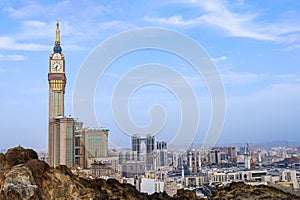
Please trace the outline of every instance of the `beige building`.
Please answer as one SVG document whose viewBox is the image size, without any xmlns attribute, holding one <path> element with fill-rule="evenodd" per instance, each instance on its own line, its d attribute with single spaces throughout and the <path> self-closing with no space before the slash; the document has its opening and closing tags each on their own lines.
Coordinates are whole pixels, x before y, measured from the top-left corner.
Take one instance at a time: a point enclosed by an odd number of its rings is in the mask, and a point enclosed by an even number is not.
<svg viewBox="0 0 300 200">
<path fill-rule="evenodd" d="M 88 168 L 91 169 L 92 175 L 97 177 L 104 176 L 112 176 L 119 177 L 120 173 L 120 167 L 118 157 L 104 157 L 100 158 L 90 159 L 87 160 L 88 164 Z"/>
<path fill-rule="evenodd" d="M 146 165 L 145 161 L 127 161 L 122 163 L 122 169 L 121 173 L 122 177 L 131 178 L 133 178 L 141 176 L 141 175 L 145 175 L 145 171 Z"/>
<path fill-rule="evenodd" d="M 88 158 L 94 158 L 107 157 L 108 153 L 108 129 L 96 128 L 84 128 L 83 135 L 84 135 L 85 153 L 85 157 Z"/>
<path fill-rule="evenodd" d="M 63 117 L 57 117 L 50 120 L 49 125 L 49 164 L 52 166 L 65 165 L 70 166 L 74 166 L 74 160 L 75 162 L 74 153 L 74 130 L 76 122 L 73 118 Z"/>
</svg>

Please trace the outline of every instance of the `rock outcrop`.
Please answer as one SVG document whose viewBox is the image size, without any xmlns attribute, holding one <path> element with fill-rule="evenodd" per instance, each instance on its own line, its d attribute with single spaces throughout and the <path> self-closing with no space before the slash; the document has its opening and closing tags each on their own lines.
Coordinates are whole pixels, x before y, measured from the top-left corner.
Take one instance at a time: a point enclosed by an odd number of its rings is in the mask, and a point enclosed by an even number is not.
<svg viewBox="0 0 300 200">
<path fill-rule="evenodd" d="M 220 200 L 218 199 L 227 200 L 236 199 L 251 200 L 255 200 L 259 199 L 270 200 L 276 199 L 277 200 L 293 200 L 300 199 L 300 196 L 297 196 L 269 186 L 263 185 L 257 186 L 253 186 L 247 185 L 242 182 L 236 182 L 231 184 L 229 187 L 221 188 L 216 189 L 218 190 L 213 191 L 213 196 L 209 199 L 216 200 Z"/>
</svg>

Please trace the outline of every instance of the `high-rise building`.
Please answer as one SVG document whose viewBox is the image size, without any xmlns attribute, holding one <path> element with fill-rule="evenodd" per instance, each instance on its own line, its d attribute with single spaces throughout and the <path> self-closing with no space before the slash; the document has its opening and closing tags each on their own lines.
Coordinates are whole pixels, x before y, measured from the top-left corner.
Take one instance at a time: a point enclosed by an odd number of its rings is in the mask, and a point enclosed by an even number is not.
<svg viewBox="0 0 300 200">
<path fill-rule="evenodd" d="M 74 132 L 79 125 L 80 128 L 81 123 L 77 122 L 74 118 L 70 117 L 59 117 L 61 116 L 54 118 L 50 119 L 49 124 L 49 164 L 52 166 L 65 165 L 70 166 L 74 166 L 76 162 L 75 161 L 75 136 Z"/>
<path fill-rule="evenodd" d="M 139 161 L 133 160 L 135 161 L 127 161 L 122 163 L 122 167 L 121 174 L 122 172 L 122 177 L 133 178 L 138 177 L 142 175 L 145 175 L 145 161 Z"/>
<path fill-rule="evenodd" d="M 107 157 L 108 155 L 108 129 L 96 128 L 84 128 L 83 132 L 84 142 L 85 163 L 86 164 L 84 165 L 89 167 L 89 161 L 94 160 L 97 158 Z"/>
<path fill-rule="evenodd" d="M 167 166 L 168 162 L 168 156 L 167 143 L 163 141 L 159 141 L 157 142 L 156 155 L 156 166 L 158 167 Z"/>
<path fill-rule="evenodd" d="M 229 165 L 233 165 L 236 163 L 237 159 L 237 154 L 236 147 L 213 147 L 210 151 L 208 156 L 208 160 L 210 165 L 214 164 L 218 165 L 222 165 L 226 164 Z"/>
<path fill-rule="evenodd" d="M 75 166 L 83 168 L 85 167 L 85 147 L 83 135 L 83 124 L 82 122 L 78 122 L 76 123 L 75 132 Z"/>
<path fill-rule="evenodd" d="M 108 143 L 107 145 L 108 140 L 107 139 L 108 135 L 108 131 L 107 129 L 97 128 L 85 128 L 84 133 L 85 149 L 86 157 L 93 158 L 103 157 L 107 157 L 108 149 Z"/>
<path fill-rule="evenodd" d="M 155 138 L 153 135 L 147 134 L 146 137 L 141 137 L 138 135 L 133 135 L 132 138 L 132 151 L 136 151 L 137 153 L 138 160 L 141 160 L 141 144 L 143 141 L 146 145 L 146 169 L 148 170 L 152 170 L 154 166 L 154 154 L 155 142 Z"/>
<path fill-rule="evenodd" d="M 63 164 L 69 166 L 73 166 L 75 161 L 74 152 L 74 130 L 75 120 L 72 118 L 68 118 L 64 117 L 64 98 L 66 82 L 65 67 L 65 63 L 64 56 L 62 53 L 62 49 L 60 45 L 60 35 L 59 24 L 57 21 L 56 26 L 56 34 L 55 45 L 53 49 L 53 53 L 50 55 L 49 70 L 48 76 L 49 88 L 49 128 L 48 132 L 49 136 L 48 148 L 49 158 L 49 163 L 51 166 L 55 166 Z"/>
<path fill-rule="evenodd" d="M 140 136 L 135 134 L 134 136 L 133 134 L 131 141 L 132 139 L 132 151 L 133 151 L 137 152 L 137 156 L 139 160 L 140 158 L 140 154 L 141 148 L 140 150 L 141 142 Z"/>
<path fill-rule="evenodd" d="M 195 172 L 200 172 L 200 171 L 202 168 L 202 163 L 201 152 L 198 150 L 188 150 L 187 153 L 187 163 L 189 171 L 190 172 L 197 173 Z"/>
</svg>

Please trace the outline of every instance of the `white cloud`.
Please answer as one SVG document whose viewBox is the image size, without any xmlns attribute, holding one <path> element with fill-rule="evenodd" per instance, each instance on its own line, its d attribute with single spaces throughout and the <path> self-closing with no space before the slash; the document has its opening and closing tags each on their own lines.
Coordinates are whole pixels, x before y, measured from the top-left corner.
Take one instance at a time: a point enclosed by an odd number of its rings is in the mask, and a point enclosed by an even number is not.
<svg viewBox="0 0 300 200">
<path fill-rule="evenodd" d="M 12 54 L 8 55 L 2 54 L 0 52 L 0 61 L 3 60 L 1 61 L 6 60 L 10 60 L 15 61 L 26 60 L 27 58 L 26 56 L 17 54 Z"/>
<path fill-rule="evenodd" d="M 34 40 L 54 38 L 55 24 L 55 20 L 57 19 L 61 21 L 61 35 L 66 43 L 74 43 L 80 41 L 85 41 L 91 38 L 99 37 L 99 33 L 102 29 L 97 25 L 99 22 L 99 17 L 111 12 L 111 8 L 100 4 L 98 2 L 86 1 L 80 1 L 76 2 L 69 0 L 64 0 L 64 1 L 45 3 L 47 4 L 36 1 L 30 1 L 30 3 L 22 2 L 16 7 L 7 6 L 3 9 L 9 16 L 15 20 L 20 20 L 21 24 L 21 29 L 18 34 L 12 35 L 17 41 L 18 39 L 25 40 Z M 121 25 L 121 21 L 114 21 L 115 26 Z M 109 27 L 113 26 L 111 23 Z"/>
<path fill-rule="evenodd" d="M 222 56 L 217 58 L 212 58 L 212 61 L 216 63 L 225 61 L 226 59 L 227 61 L 227 57 L 226 56 Z"/>
<path fill-rule="evenodd" d="M 65 44 L 64 46 L 63 44 L 63 48 L 64 50 L 73 51 L 79 51 L 86 50 L 88 49 L 84 46 L 82 46 L 75 44 Z"/>
<path fill-rule="evenodd" d="M 119 79 L 121 75 L 117 73 L 109 72 L 110 73 L 105 73 L 104 77 L 105 76 L 109 78 L 118 79 Z"/>
<path fill-rule="evenodd" d="M 48 26 L 45 22 L 40 21 L 36 20 L 27 20 L 29 21 L 25 21 L 24 24 L 25 25 L 32 27 L 37 27 L 35 28 L 43 27 L 44 28 Z"/>
<path fill-rule="evenodd" d="M 300 75 L 296 74 L 267 74 L 261 73 L 243 72 L 229 71 L 225 71 L 221 73 L 221 74 L 224 84 L 229 85 L 234 85 L 249 84 L 261 82 L 263 84 L 280 85 L 291 85 L 296 84 L 294 85 L 299 85 L 300 81 Z"/>
<path fill-rule="evenodd" d="M 145 21 L 152 22 L 156 22 L 172 25 L 179 26 L 192 25 L 198 23 L 198 21 L 197 19 L 191 20 L 183 20 L 182 16 L 174 16 L 167 18 L 159 18 L 161 17 L 156 18 L 152 18 L 148 16 L 145 16 L 144 19 Z"/>
<path fill-rule="evenodd" d="M 23 18 L 35 15 L 37 13 L 42 12 L 44 11 L 43 7 L 38 5 L 31 2 L 31 3 L 26 6 L 19 9 L 16 9 L 10 6 L 9 7 L 5 7 L 4 10 L 6 12 L 8 12 L 9 16 L 15 18 Z"/>
<path fill-rule="evenodd" d="M 17 40 L 36 40 L 48 38 L 54 38 L 55 29 L 54 28 L 55 22 L 45 23 L 47 22 L 36 20 L 25 20 L 27 21 L 23 21 L 21 25 L 21 29 L 19 33 L 13 35 L 13 37 Z"/>
<path fill-rule="evenodd" d="M 295 45 L 291 45 L 283 49 L 283 51 L 291 51 L 296 49 L 300 49 L 300 44 L 293 44 Z"/>
<path fill-rule="evenodd" d="M 293 84 L 297 83 L 298 85 L 300 82 L 300 75 L 296 74 L 278 74 L 280 75 L 275 75 L 274 79 L 275 77 L 275 79 L 280 81 L 281 82 Z"/>
<path fill-rule="evenodd" d="M 46 88 L 39 87 L 41 88 L 36 87 L 34 88 L 29 88 L 21 91 L 20 93 L 23 94 L 43 94 L 46 89 Z"/>
<path fill-rule="evenodd" d="M 78 1 L 75 3 L 71 0 L 63 0 L 65 1 L 60 1 L 56 3 L 43 4 L 38 2 L 32 1 L 29 3 L 25 1 L 17 8 L 10 6 L 5 6 L 4 11 L 8 13 L 10 17 L 14 18 L 23 19 L 27 19 L 35 17 L 39 17 L 39 18 L 43 17 L 50 18 L 58 17 L 64 15 L 68 15 L 72 18 L 73 17 L 80 17 L 83 19 L 89 19 L 94 16 L 99 16 L 111 10 L 109 8 L 98 4 L 91 1 Z M 75 16 L 74 13 L 79 13 Z"/>
<path fill-rule="evenodd" d="M 0 37 L 0 49 L 11 50 L 23 50 L 36 51 L 40 51 L 47 50 L 48 51 L 50 47 L 47 45 L 45 45 L 33 43 L 17 42 L 14 38 L 10 37 L 9 37 L 4 36 Z"/>
<path fill-rule="evenodd" d="M 263 80 L 263 79 L 268 76 L 265 74 L 259 74 L 247 72 L 238 72 L 229 71 L 221 73 L 221 76 L 223 80 L 224 84 L 229 85 L 237 85 L 251 83 L 257 82 Z"/>
<path fill-rule="evenodd" d="M 151 22 L 161 23 L 173 26 L 201 25 L 207 25 L 221 29 L 225 31 L 228 35 L 236 37 L 243 37 L 256 39 L 261 40 L 267 40 L 288 43 L 291 39 L 295 40 L 299 41 L 300 39 L 295 38 L 297 34 L 294 33 L 300 32 L 300 26 L 296 24 L 289 23 L 288 21 L 273 23 L 261 22 L 258 20 L 260 13 L 251 11 L 245 12 L 233 12 L 228 9 L 234 5 L 228 5 L 228 2 L 224 1 L 215 0 L 203 1 L 198 1 L 192 0 L 188 1 L 184 0 L 178 0 L 174 2 L 176 3 L 189 4 L 200 10 L 202 14 L 192 19 L 184 20 L 184 16 L 178 15 L 173 16 L 169 17 L 150 17 L 148 16 L 144 17 L 144 20 Z M 238 5 L 243 6 L 245 2 L 239 1 Z"/>
<path fill-rule="evenodd" d="M 98 27 L 103 30 L 114 29 L 120 30 L 132 28 L 135 28 L 135 25 L 126 23 L 124 21 L 116 20 L 111 20 L 113 21 L 102 22 L 98 24 Z"/>
</svg>

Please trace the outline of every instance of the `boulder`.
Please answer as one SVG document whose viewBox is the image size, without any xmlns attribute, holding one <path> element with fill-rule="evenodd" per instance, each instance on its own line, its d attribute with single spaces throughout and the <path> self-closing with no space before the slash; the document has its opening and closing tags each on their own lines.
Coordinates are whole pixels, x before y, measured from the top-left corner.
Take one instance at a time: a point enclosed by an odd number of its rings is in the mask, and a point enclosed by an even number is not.
<svg viewBox="0 0 300 200">
<path fill-rule="evenodd" d="M 42 180 L 46 178 L 46 172 L 50 170 L 50 169 L 49 165 L 45 162 L 37 159 L 31 159 L 25 163 L 25 167 L 26 165 L 31 171 L 35 181 L 38 186 L 38 187 L 42 187 Z"/>
<path fill-rule="evenodd" d="M 192 199 L 197 199 L 196 193 L 194 191 L 190 190 L 179 189 L 178 191 L 177 189 L 177 193 L 174 197 L 176 198 L 183 199 L 191 200 Z"/>
<path fill-rule="evenodd" d="M 23 149 L 25 148 L 18 146 L 20 147 L 17 147 L 9 149 L 5 155 L 5 159 L 10 167 L 20 164 L 26 163 L 29 160 L 34 159 L 38 159 L 38 155 L 37 154 L 34 150 L 30 149 Z"/>
<path fill-rule="evenodd" d="M 21 164 L 22 165 L 17 165 L 13 167 L 8 171 L 6 171 L 0 181 L 1 189 L 1 194 L 3 191 L 7 199 L 28 199 L 32 198 L 37 195 L 39 189 L 34 180 L 31 170 L 27 167 Z"/>
</svg>

